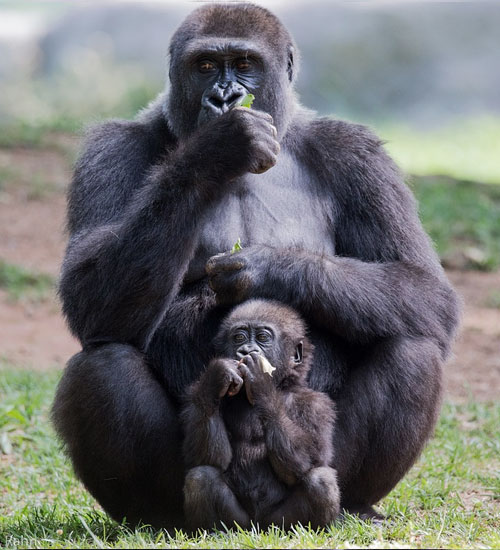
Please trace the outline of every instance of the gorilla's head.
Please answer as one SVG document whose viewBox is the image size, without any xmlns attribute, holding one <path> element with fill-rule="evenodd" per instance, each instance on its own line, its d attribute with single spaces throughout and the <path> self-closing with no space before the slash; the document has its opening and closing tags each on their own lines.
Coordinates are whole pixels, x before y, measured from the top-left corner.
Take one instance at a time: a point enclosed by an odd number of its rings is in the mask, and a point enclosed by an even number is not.
<svg viewBox="0 0 500 550">
<path fill-rule="evenodd" d="M 266 9 L 247 3 L 227 5 L 215 4 L 203 6 L 189 15 L 174 34 L 170 47 L 170 90 L 167 108 L 167 116 L 173 132 L 179 137 L 188 135 L 199 126 L 220 115 L 239 103 L 248 92 L 256 97 L 252 108 L 264 111 L 272 115 L 280 137 L 284 134 L 295 105 L 293 86 L 296 74 L 296 49 L 292 37 L 278 19 Z"/>
<path fill-rule="evenodd" d="M 288 385 L 303 384 L 311 365 L 313 347 L 308 338 L 306 326 L 299 314 L 293 309 L 277 301 L 257 299 L 253 299 L 236 306 L 223 321 L 214 342 L 217 352 L 227 357 L 239 359 L 252 352 L 265 356 L 276 370 L 272 376 L 276 385 Z"/>
</svg>

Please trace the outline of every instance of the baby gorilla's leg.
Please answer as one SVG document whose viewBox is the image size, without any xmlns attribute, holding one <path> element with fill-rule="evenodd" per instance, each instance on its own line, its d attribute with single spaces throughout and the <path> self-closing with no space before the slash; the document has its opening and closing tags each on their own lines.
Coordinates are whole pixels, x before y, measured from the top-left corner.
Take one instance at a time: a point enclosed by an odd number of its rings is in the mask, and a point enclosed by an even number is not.
<svg viewBox="0 0 500 550">
<path fill-rule="evenodd" d="M 248 515 L 239 503 L 235 495 L 225 481 L 220 470 L 211 466 L 198 466 L 187 472 L 184 488 L 184 510 L 187 523 L 191 530 L 221 528 L 223 524 L 229 528 L 235 522 L 243 528 L 250 528 L 250 519 Z"/>
<path fill-rule="evenodd" d="M 313 528 L 322 527 L 331 523 L 337 518 L 340 508 L 340 495 L 337 482 L 336 471 L 329 467 L 319 467 L 311 470 L 299 484 L 293 488 L 290 494 L 282 504 L 267 517 L 266 524 L 274 524 L 287 529 L 292 525 L 299 522 L 305 526 L 310 522 Z"/>
</svg>

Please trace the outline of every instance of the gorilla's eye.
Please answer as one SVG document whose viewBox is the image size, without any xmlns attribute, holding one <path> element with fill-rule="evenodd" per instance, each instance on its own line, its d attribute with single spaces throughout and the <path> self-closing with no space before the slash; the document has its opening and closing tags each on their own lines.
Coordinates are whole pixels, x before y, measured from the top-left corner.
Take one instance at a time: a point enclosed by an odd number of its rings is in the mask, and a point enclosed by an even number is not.
<svg viewBox="0 0 500 550">
<path fill-rule="evenodd" d="M 200 72 L 204 72 L 204 73 L 213 71 L 217 68 L 216 67 L 214 63 L 208 60 L 203 60 L 198 63 L 198 69 Z"/>
<path fill-rule="evenodd" d="M 236 63 L 236 67 L 239 72 L 243 72 L 247 71 L 251 68 L 251 64 L 248 60 L 244 59 L 240 60 L 239 59 Z"/>
<path fill-rule="evenodd" d="M 233 342 L 236 344 L 241 344 L 246 341 L 246 334 L 243 332 L 238 332 L 233 335 Z"/>
<path fill-rule="evenodd" d="M 257 334 L 256 338 L 259 343 L 267 343 L 271 341 L 272 339 L 272 337 L 270 333 L 266 331 L 262 331 Z"/>
</svg>

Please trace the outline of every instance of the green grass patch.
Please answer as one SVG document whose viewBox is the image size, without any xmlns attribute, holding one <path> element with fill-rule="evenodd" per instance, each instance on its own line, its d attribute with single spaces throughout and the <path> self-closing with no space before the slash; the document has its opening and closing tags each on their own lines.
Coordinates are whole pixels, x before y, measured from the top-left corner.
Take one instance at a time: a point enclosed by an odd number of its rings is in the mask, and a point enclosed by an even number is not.
<svg viewBox="0 0 500 550">
<path fill-rule="evenodd" d="M 446 266 L 462 268 L 467 267 L 488 270 L 492 270 L 500 267 L 500 186 L 480 184 L 474 182 L 454 180 L 446 177 L 415 177 L 409 182 L 419 202 L 420 216 L 425 229 L 430 235 L 443 262 Z"/>
<path fill-rule="evenodd" d="M 500 288 L 499 290 L 495 289 L 495 290 L 490 291 L 488 295 L 484 301 L 483 306 L 495 309 L 500 309 Z"/>
<path fill-rule="evenodd" d="M 433 440 L 411 472 L 380 505 L 380 510 L 390 517 L 382 526 L 362 522 L 350 515 L 343 523 L 318 531 L 299 526 L 288 534 L 278 529 L 227 532 L 207 533 L 191 538 L 180 532 L 170 537 L 166 532 L 152 530 L 146 526 L 132 531 L 114 522 L 107 517 L 75 478 L 50 425 L 49 409 L 60 372 L 37 373 L 11 369 L 5 364 L 0 370 L 0 435 L 8 453 L 0 456 L 0 547 L 5 548 L 244 548 L 350 548 L 354 547 L 463 548 L 500 547 L 500 485 L 498 477 L 500 466 L 500 404 L 486 404 L 446 405 Z"/>
<path fill-rule="evenodd" d="M 10 121 L 2 127 L 2 131 L 0 134 L 0 147 L 4 148 L 21 146 L 34 147 L 42 146 L 44 134 L 48 131 L 48 126 L 42 125 L 33 126 L 21 120 L 17 120 L 15 121 Z"/>
<path fill-rule="evenodd" d="M 406 172 L 417 175 L 444 175 L 463 180 L 479 181 L 485 183 L 500 183 L 500 164 L 499 160 L 500 144 L 500 117 L 474 117 L 437 128 L 417 130 L 406 125 L 375 125 L 378 134 L 387 142 L 386 147 L 389 152 Z"/>
<path fill-rule="evenodd" d="M 109 59 L 102 59 L 95 53 L 89 52 L 85 58 L 86 68 L 76 63 L 73 72 L 58 75 L 50 79 L 27 79 L 21 76 L 16 80 L 6 82 L 0 97 L 0 122 L 2 129 L 0 136 L 0 147 L 43 147 L 47 145 L 47 135 L 60 132 L 73 133 L 80 132 L 85 126 L 113 117 L 132 118 L 153 99 L 161 88 L 158 84 L 147 82 L 141 73 L 129 67 L 115 67 Z M 84 74 L 87 67 L 91 74 Z"/>
<path fill-rule="evenodd" d="M 26 299 L 34 301 L 42 301 L 49 297 L 55 286 L 55 281 L 53 277 L 47 274 L 32 272 L 26 269 L 16 265 L 8 263 L 0 259 L 0 288 L 6 289 L 9 298 L 15 301 Z"/>
<path fill-rule="evenodd" d="M 2 166 L 0 169 L 0 192 L 1 192 L 7 189 L 9 185 L 9 183 L 17 177 L 17 173 L 11 167 L 7 166 Z"/>
</svg>

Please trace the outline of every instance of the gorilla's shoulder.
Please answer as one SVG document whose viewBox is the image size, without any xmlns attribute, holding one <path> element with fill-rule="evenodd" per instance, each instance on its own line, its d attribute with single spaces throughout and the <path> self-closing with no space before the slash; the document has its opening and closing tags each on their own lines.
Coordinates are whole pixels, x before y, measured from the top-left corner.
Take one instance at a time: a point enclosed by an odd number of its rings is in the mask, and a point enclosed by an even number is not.
<svg viewBox="0 0 500 550">
<path fill-rule="evenodd" d="M 150 168 L 159 161 L 173 143 L 174 139 L 161 112 L 149 110 L 144 111 L 134 120 L 111 120 L 95 125 L 87 130 L 82 152 L 76 164 L 68 195 L 68 227 L 72 230 L 85 224 L 106 220 L 129 200 L 135 190 L 142 185 Z"/>
<path fill-rule="evenodd" d="M 92 126 L 87 129 L 85 136 L 82 155 L 80 164 L 95 163 L 108 165 L 114 162 L 129 164 L 133 162 L 149 162 L 161 152 L 166 152 L 169 146 L 175 142 L 175 138 L 169 129 L 165 118 L 157 101 L 143 111 L 133 120 L 112 119 Z"/>
<path fill-rule="evenodd" d="M 391 180 L 395 186 L 399 186 L 402 179 L 400 171 L 383 147 L 384 142 L 366 126 L 328 117 L 310 117 L 306 120 L 302 119 L 296 133 L 300 138 L 295 138 L 300 146 L 295 150 L 298 156 L 322 181 L 330 183 L 335 179 L 338 190 L 345 184 L 351 188 L 369 187 L 373 190 L 386 188 L 384 181 Z"/>
<path fill-rule="evenodd" d="M 343 155 L 347 154 L 352 155 L 357 155 L 362 158 L 366 158 L 379 153 L 384 149 L 382 147 L 384 142 L 370 130 L 367 126 L 327 117 L 320 117 L 309 120 L 306 136 L 309 144 L 314 146 L 321 150 L 327 150 L 330 156 L 337 154 Z"/>
</svg>

